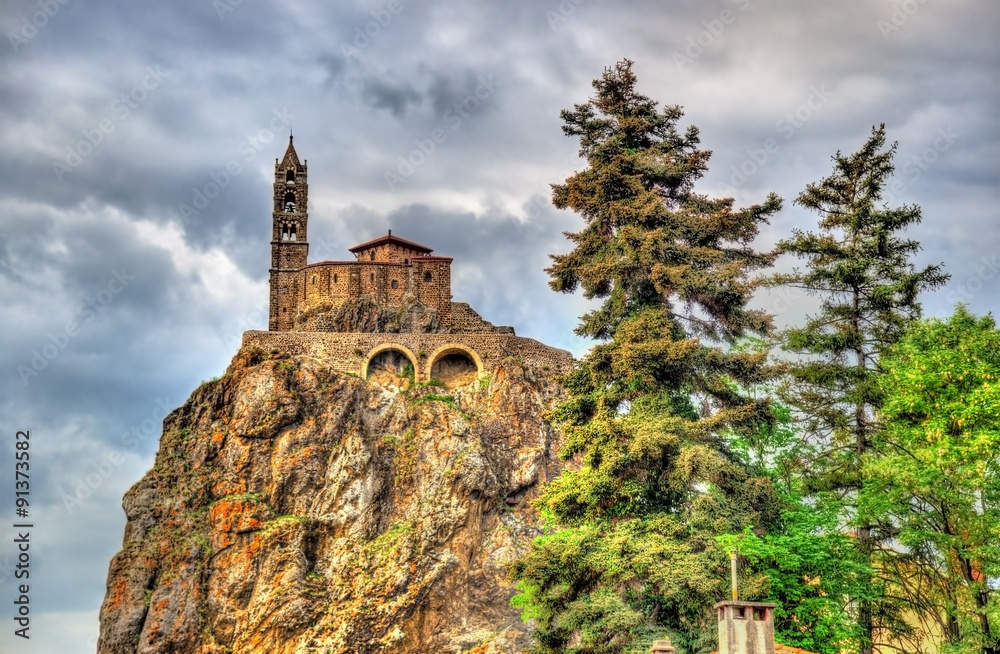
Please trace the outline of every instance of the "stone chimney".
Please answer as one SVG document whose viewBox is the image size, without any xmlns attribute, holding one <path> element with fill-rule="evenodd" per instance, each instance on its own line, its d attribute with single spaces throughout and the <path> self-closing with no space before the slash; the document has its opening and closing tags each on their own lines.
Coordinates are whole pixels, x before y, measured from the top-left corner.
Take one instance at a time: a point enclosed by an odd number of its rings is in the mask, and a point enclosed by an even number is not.
<svg viewBox="0 0 1000 654">
<path fill-rule="evenodd" d="M 718 617 L 719 654 L 774 654 L 775 650 L 773 611 L 776 604 L 738 601 L 736 551 L 731 551 L 732 600 L 720 602 L 715 605 Z"/>
<path fill-rule="evenodd" d="M 775 649 L 773 613 L 776 604 L 751 602 L 732 601 L 720 602 L 714 606 L 718 613 L 719 654 L 774 654 Z"/>
<path fill-rule="evenodd" d="M 661 640 L 654 641 L 653 645 L 650 651 L 651 654 L 675 654 L 676 652 L 669 639 Z"/>
</svg>

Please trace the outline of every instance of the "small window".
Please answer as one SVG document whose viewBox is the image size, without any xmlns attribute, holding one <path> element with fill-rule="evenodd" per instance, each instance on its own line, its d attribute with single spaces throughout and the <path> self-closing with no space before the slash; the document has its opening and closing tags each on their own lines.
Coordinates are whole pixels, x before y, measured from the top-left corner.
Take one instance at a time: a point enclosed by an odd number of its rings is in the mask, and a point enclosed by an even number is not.
<svg viewBox="0 0 1000 654">
<path fill-rule="evenodd" d="M 317 281 L 317 277 L 314 275 L 312 278 L 312 283 L 315 285 Z"/>
<path fill-rule="evenodd" d="M 734 607 L 734 618 L 737 619 L 742 619 L 740 620 L 746 619 L 745 608 L 743 607 Z"/>
<path fill-rule="evenodd" d="M 767 616 L 767 609 L 763 607 L 754 607 L 753 610 L 753 621 L 765 621 Z"/>
<path fill-rule="evenodd" d="M 423 279 L 424 282 L 431 282 L 432 280 L 432 274 L 429 272 L 425 272 Z"/>
<path fill-rule="evenodd" d="M 408 258 L 404 259 L 404 264 L 408 265 L 410 263 Z"/>
<path fill-rule="evenodd" d="M 376 256 L 375 251 L 372 251 L 370 254 L 370 260 L 373 261 L 374 261 Z"/>
<path fill-rule="evenodd" d="M 282 313 L 286 313 L 287 311 L 287 309 L 286 308 L 282 308 Z"/>
<path fill-rule="evenodd" d="M 370 277 L 372 283 L 373 282 L 374 284 L 375 279 L 375 275 L 372 273 Z"/>
<path fill-rule="evenodd" d="M 391 288 L 393 289 L 397 289 L 398 287 L 398 281 L 396 280 L 392 280 L 391 283 Z"/>
<path fill-rule="evenodd" d="M 333 278 L 333 282 L 336 283 L 338 282 L 338 275 L 336 274 L 334 274 Z"/>
<path fill-rule="evenodd" d="M 286 172 L 286 182 L 294 182 L 295 180 L 295 174 L 294 170 L 289 170 L 287 171 Z"/>
</svg>

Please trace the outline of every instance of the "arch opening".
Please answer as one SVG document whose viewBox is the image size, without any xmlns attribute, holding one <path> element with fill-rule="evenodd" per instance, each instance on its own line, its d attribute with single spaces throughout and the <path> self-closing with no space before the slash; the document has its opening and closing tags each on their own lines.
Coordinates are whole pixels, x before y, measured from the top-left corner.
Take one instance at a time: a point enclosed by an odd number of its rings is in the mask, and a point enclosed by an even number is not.
<svg viewBox="0 0 1000 654">
<path fill-rule="evenodd" d="M 407 388 L 416 381 L 416 366 L 407 353 L 400 349 L 388 346 L 374 354 L 369 358 L 365 371 L 365 379 L 384 386 L 394 386 L 400 388 Z"/>
<path fill-rule="evenodd" d="M 431 379 L 443 383 L 446 388 L 452 389 L 468 385 L 476 380 L 480 373 L 480 366 L 470 354 L 460 349 L 449 349 L 439 354 L 433 361 L 430 372 Z"/>
</svg>

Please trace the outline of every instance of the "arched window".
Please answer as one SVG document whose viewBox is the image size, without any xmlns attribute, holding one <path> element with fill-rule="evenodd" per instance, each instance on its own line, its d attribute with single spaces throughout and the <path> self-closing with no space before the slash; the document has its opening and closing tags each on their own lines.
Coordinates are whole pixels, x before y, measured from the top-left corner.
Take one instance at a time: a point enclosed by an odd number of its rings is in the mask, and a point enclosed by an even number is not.
<svg viewBox="0 0 1000 654">
<path fill-rule="evenodd" d="M 392 280 L 391 283 L 391 288 L 393 289 L 397 289 L 398 287 L 398 281 L 396 280 Z"/>
<path fill-rule="evenodd" d="M 295 179 L 295 171 L 293 170 L 289 170 L 287 171 L 286 172 L 286 183 L 294 183 Z"/>
<path fill-rule="evenodd" d="M 284 211 L 289 212 L 295 212 L 295 194 L 291 192 L 287 192 L 284 196 Z"/>
<path fill-rule="evenodd" d="M 370 277 L 372 283 L 373 281 L 373 284 L 375 280 L 375 276 L 373 272 Z"/>
<path fill-rule="evenodd" d="M 334 274 L 333 278 L 333 282 L 336 283 L 338 282 L 338 275 L 336 274 Z"/>
<path fill-rule="evenodd" d="M 312 279 L 312 283 L 315 285 L 317 281 L 317 279 L 316 275 L 313 275 Z"/>
<path fill-rule="evenodd" d="M 370 254 L 370 259 L 371 261 L 375 261 L 376 255 L 375 251 L 373 249 Z"/>
<path fill-rule="evenodd" d="M 424 273 L 423 281 L 426 282 L 432 282 L 432 275 L 429 271 Z"/>
</svg>

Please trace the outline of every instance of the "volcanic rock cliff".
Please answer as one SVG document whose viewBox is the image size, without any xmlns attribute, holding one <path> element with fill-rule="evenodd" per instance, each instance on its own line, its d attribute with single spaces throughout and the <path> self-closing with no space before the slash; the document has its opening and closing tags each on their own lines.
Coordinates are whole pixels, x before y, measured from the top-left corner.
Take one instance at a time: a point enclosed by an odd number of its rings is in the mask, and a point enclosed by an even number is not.
<svg viewBox="0 0 1000 654">
<path fill-rule="evenodd" d="M 167 416 L 154 467 L 125 496 L 123 505 L 128 518 L 122 550 L 111 561 L 103 607 L 98 654 L 153 654 L 457 653 L 482 654 L 521 651 L 527 643 L 527 628 L 509 602 L 514 590 L 506 579 L 505 564 L 519 554 L 539 531 L 538 517 L 528 504 L 542 482 L 559 472 L 557 435 L 542 416 L 561 394 L 550 371 L 507 359 L 491 373 L 460 388 L 444 389 L 401 378 L 375 383 L 337 372 L 314 358 L 269 355 L 258 349 L 243 349 L 221 379 L 203 384 L 184 405 Z"/>
</svg>

